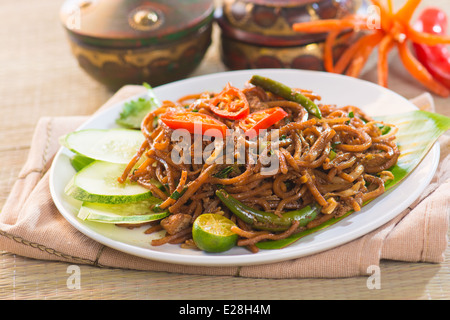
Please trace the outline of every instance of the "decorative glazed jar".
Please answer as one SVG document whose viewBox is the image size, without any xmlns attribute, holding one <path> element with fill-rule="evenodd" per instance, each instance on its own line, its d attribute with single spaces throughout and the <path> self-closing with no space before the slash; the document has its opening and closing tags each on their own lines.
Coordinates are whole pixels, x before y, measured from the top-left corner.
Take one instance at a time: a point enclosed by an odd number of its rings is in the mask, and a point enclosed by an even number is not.
<svg viewBox="0 0 450 320">
<path fill-rule="evenodd" d="M 326 34 L 302 34 L 294 31 L 292 27 L 294 23 L 322 19 L 341 18 L 346 15 L 355 13 L 362 8 L 363 0 L 228 0 L 223 0 L 223 5 L 216 9 L 215 18 L 221 30 L 221 58 L 225 65 L 231 69 L 274 68 L 287 68 L 317 70 L 323 70 L 323 47 Z M 350 34 L 344 34 L 339 37 L 339 45 L 334 48 L 334 55 L 336 59 L 350 43 L 354 37 Z"/>
<path fill-rule="evenodd" d="M 115 90 L 126 84 L 141 84 L 146 81 L 153 87 L 184 78 L 196 69 L 210 45 L 214 11 L 214 0 L 153 0 L 149 1 L 139 0 L 68 0 L 62 5 L 60 14 L 62 22 L 67 32 L 72 51 L 80 66 L 91 76 L 111 89 Z"/>
</svg>

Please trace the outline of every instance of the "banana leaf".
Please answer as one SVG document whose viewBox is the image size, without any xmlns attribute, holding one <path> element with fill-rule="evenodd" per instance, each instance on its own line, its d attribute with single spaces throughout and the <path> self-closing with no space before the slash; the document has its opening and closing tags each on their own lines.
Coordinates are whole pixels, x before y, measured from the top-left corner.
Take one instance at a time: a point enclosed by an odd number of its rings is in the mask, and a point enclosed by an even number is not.
<svg viewBox="0 0 450 320">
<path fill-rule="evenodd" d="M 375 119 L 385 123 L 394 125 L 399 129 L 396 135 L 397 139 L 396 142 L 401 154 L 396 165 L 390 169 L 395 178 L 386 183 L 385 187 L 386 191 L 391 190 L 406 178 L 420 163 L 425 157 L 441 135 L 450 129 L 450 118 L 439 114 L 416 110 L 401 114 L 378 117 Z M 281 249 L 306 236 L 333 225 L 351 215 L 353 210 L 340 217 L 333 218 L 322 224 L 314 228 L 308 229 L 282 240 L 267 241 L 258 243 L 257 246 L 261 249 Z"/>
</svg>

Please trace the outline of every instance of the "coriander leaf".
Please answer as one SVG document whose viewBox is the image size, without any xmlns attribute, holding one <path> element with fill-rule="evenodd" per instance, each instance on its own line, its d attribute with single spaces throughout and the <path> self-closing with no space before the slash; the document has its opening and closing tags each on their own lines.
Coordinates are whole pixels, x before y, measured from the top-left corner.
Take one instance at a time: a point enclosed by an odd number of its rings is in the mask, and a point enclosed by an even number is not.
<svg viewBox="0 0 450 320">
<path fill-rule="evenodd" d="M 140 126 L 143 119 L 149 112 L 159 107 L 160 103 L 156 97 L 151 87 L 146 83 L 142 84 L 147 88 L 147 97 L 141 97 L 136 100 L 132 100 L 125 103 L 121 112 L 119 116 L 116 120 L 116 123 L 121 126 L 131 129 L 140 129 Z"/>
</svg>

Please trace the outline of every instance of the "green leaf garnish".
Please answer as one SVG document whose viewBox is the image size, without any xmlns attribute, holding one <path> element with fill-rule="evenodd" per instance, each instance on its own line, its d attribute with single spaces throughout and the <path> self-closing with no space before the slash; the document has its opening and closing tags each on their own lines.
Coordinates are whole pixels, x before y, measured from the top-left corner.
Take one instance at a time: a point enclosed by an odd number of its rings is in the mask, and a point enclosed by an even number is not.
<svg viewBox="0 0 450 320">
<path fill-rule="evenodd" d="M 157 108 L 161 105 L 159 101 L 156 97 L 154 93 L 152 88 L 146 82 L 142 85 L 147 88 L 147 96 L 138 98 L 137 100 L 133 100 L 125 103 L 123 108 L 119 116 L 116 120 L 117 124 L 126 128 L 133 129 L 140 129 L 141 123 L 144 117 L 151 111 Z"/>
</svg>

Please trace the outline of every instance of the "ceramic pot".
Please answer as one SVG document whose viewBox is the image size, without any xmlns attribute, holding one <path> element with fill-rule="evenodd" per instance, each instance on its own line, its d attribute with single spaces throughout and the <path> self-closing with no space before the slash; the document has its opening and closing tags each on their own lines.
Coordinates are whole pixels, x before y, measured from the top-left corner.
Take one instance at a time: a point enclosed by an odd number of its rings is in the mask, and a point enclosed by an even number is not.
<svg viewBox="0 0 450 320">
<path fill-rule="evenodd" d="M 211 43 L 211 34 L 214 10 L 214 1 L 207 0 L 184 1 L 180 0 L 66 0 L 61 9 L 61 20 L 67 32 L 72 51 L 79 64 L 90 76 L 114 90 L 126 84 L 141 84 L 146 81 L 153 87 L 184 78 L 197 68 Z"/>
</svg>

